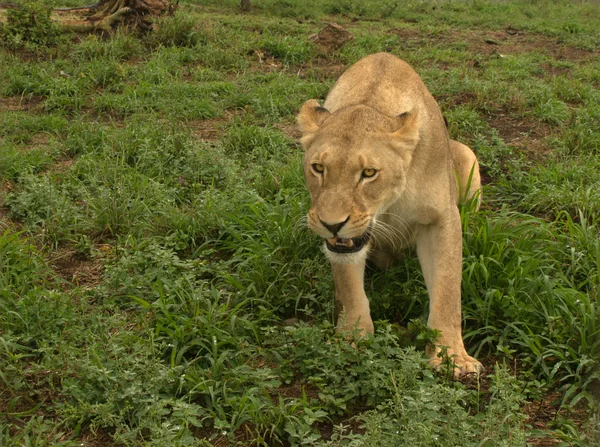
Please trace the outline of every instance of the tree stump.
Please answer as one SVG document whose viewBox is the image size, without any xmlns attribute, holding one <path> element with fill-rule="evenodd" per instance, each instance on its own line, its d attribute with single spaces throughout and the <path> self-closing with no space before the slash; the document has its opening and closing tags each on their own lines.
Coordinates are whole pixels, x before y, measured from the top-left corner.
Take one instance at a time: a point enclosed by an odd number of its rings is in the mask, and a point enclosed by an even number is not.
<svg viewBox="0 0 600 447">
<path fill-rule="evenodd" d="M 60 27 L 80 32 L 105 31 L 111 31 L 121 24 L 142 30 L 152 28 L 152 19 L 159 16 L 173 14 L 179 5 L 168 0 L 101 0 L 97 3 L 89 6 L 74 8 L 63 8 L 53 9 L 51 15 L 52 21 L 57 23 Z M 17 8 L 17 5 L 0 5 L 0 22 L 6 22 L 6 11 L 11 8 Z"/>
</svg>

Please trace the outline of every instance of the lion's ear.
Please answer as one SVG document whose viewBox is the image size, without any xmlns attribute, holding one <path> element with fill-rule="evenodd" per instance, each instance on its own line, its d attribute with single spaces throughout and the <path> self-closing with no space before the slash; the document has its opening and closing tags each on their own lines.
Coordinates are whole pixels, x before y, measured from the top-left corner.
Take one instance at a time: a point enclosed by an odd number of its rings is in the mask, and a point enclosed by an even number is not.
<svg viewBox="0 0 600 447">
<path fill-rule="evenodd" d="M 420 138 L 420 118 L 416 110 L 413 109 L 398 116 L 397 119 L 399 123 L 399 129 L 391 133 L 390 135 L 394 144 L 400 146 L 414 148 L 417 144 Z"/>
<path fill-rule="evenodd" d="M 317 100 L 311 99 L 304 103 L 297 117 L 297 122 L 302 135 L 301 143 L 306 148 L 312 139 L 312 137 L 326 119 L 331 115 L 328 110 L 320 106 Z"/>
</svg>

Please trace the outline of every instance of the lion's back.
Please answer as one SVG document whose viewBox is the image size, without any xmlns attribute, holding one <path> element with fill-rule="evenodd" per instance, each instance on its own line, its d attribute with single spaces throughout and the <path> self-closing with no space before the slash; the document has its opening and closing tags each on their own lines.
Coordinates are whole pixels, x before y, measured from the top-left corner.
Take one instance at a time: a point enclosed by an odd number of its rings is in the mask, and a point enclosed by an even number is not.
<svg viewBox="0 0 600 447">
<path fill-rule="evenodd" d="M 326 99 L 324 107 L 332 112 L 351 105 L 362 104 L 371 107 L 388 116 L 396 116 L 422 104 L 424 93 L 430 96 L 424 84 L 416 72 L 404 61 L 388 53 L 376 53 L 362 59 L 353 65 L 339 78 Z"/>
</svg>

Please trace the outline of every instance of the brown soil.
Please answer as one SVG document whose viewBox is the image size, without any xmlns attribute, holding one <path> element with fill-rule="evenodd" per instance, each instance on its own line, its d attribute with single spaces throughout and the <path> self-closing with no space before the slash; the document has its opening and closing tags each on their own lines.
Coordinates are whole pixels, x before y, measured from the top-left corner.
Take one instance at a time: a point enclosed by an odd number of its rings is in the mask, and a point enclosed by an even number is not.
<svg viewBox="0 0 600 447">
<path fill-rule="evenodd" d="M 203 141 L 214 141 L 218 139 L 222 136 L 224 131 L 236 114 L 233 112 L 230 113 L 226 112 L 225 116 L 209 120 L 191 120 L 186 123 L 186 127 L 189 128 L 196 138 Z"/>
<path fill-rule="evenodd" d="M 29 96 L 0 97 L 0 111 L 35 111 L 44 109 L 43 100 L 41 97 L 33 96 L 29 95 Z"/>
<path fill-rule="evenodd" d="M 50 260 L 50 264 L 55 272 L 70 285 L 86 287 L 94 287 L 101 283 L 103 272 L 103 264 L 101 259 L 82 259 L 74 250 L 68 249 L 60 249 L 54 252 L 53 256 Z M 100 252 L 104 251 L 102 250 L 102 245 Z"/>
<path fill-rule="evenodd" d="M 2 203 L 1 198 L 0 199 L 0 229 L 3 230 L 10 225 L 8 221 L 10 213 L 10 209 Z"/>
<path fill-rule="evenodd" d="M 464 104 L 469 104 L 473 102 L 477 99 L 477 95 L 472 92 L 461 92 L 461 93 L 453 95 L 437 97 L 438 102 L 443 99 L 443 101 L 445 108 L 450 108 L 458 106 Z"/>
<path fill-rule="evenodd" d="M 12 191 L 14 187 L 11 182 L 7 181 L 0 183 L 0 233 L 8 229 L 11 229 L 11 231 L 18 231 L 22 230 L 22 224 L 11 219 L 10 214 L 10 208 L 6 204 L 6 194 Z"/>
<path fill-rule="evenodd" d="M 491 127 L 495 128 L 500 136 L 507 145 L 521 149 L 531 159 L 537 161 L 541 161 L 549 154 L 551 150 L 547 145 L 545 141 L 545 137 L 551 134 L 551 128 L 544 124 L 527 119 L 515 118 L 508 112 L 500 112 L 487 118 Z"/>
<path fill-rule="evenodd" d="M 534 52 L 547 54 L 558 60 L 564 60 L 580 62 L 600 55 L 600 51 L 589 51 L 565 44 L 559 39 L 539 34 L 531 34 L 524 31 L 518 31 L 509 28 L 503 31 L 492 31 L 472 30 L 466 31 L 452 30 L 445 34 L 433 36 L 428 36 L 412 28 L 390 29 L 389 32 L 398 36 L 406 41 L 407 46 L 418 45 L 422 42 L 427 42 L 431 44 L 451 44 L 465 41 L 472 53 L 489 56 L 494 55 L 501 55 L 520 54 Z M 566 70 L 547 67 L 550 75 L 557 75 Z"/>
<path fill-rule="evenodd" d="M 600 52 L 587 51 L 562 43 L 559 39 L 537 34 L 529 34 L 525 32 L 512 30 L 509 29 L 504 31 L 490 32 L 471 32 L 472 38 L 467 40 L 472 51 L 487 54 L 497 53 L 503 55 L 536 52 L 549 54 L 557 60 L 582 61 L 588 59 L 593 56 L 597 56 Z"/>
<path fill-rule="evenodd" d="M 584 427 L 589 420 L 590 416 L 586 408 L 582 405 L 578 405 L 573 409 L 559 409 L 560 403 L 563 396 L 560 392 L 552 392 L 535 401 L 525 404 L 523 411 L 528 417 L 528 422 L 534 430 L 549 430 L 556 418 L 560 416 L 570 418 L 579 427 Z M 539 447 L 549 447 L 558 445 L 562 441 L 549 435 L 544 437 L 528 438 L 528 445 Z"/>
<path fill-rule="evenodd" d="M 548 64 L 542 64 L 542 66 L 547 76 L 555 76 L 559 77 L 565 75 L 569 73 L 570 69 L 566 67 L 558 67 L 552 66 Z"/>
<path fill-rule="evenodd" d="M 256 72 L 265 72 L 269 73 L 276 72 L 280 72 L 283 68 L 283 64 L 275 58 L 273 54 L 269 50 L 256 49 L 251 51 L 249 55 L 253 56 L 253 62 L 251 69 Z"/>
<path fill-rule="evenodd" d="M 489 117 L 488 120 L 489 124 L 498 131 L 500 135 L 507 144 L 510 144 L 523 138 L 524 137 L 529 137 L 537 139 L 543 138 L 551 133 L 550 128 L 532 120 L 517 118 L 513 117 L 509 111 L 507 112 L 500 112 Z"/>
<path fill-rule="evenodd" d="M 301 134 L 298 127 L 295 123 L 279 123 L 281 124 L 276 124 L 275 127 L 284 133 L 291 138 L 296 141 L 298 141 L 301 136 Z"/>
<path fill-rule="evenodd" d="M 303 64 L 298 71 L 298 74 L 301 78 L 312 77 L 322 81 L 327 81 L 331 79 L 337 79 L 344 71 L 347 67 L 338 61 L 329 59 L 321 56 L 314 59 L 309 63 Z"/>
<path fill-rule="evenodd" d="M 63 159 L 58 161 L 52 166 L 52 170 L 55 172 L 62 173 L 66 172 L 72 167 L 74 163 L 74 159 Z"/>
<path fill-rule="evenodd" d="M 21 151 L 27 151 L 36 148 L 41 148 L 47 146 L 50 140 L 51 136 L 48 132 L 39 132 L 34 134 L 29 138 L 25 142 L 24 140 L 25 145 L 17 147 Z"/>
<path fill-rule="evenodd" d="M 83 447 L 120 447 L 124 445 L 114 441 L 112 436 L 100 428 L 92 431 L 88 428 L 80 435 L 81 445 Z"/>
<path fill-rule="evenodd" d="M 309 40 L 314 42 L 325 51 L 333 51 L 339 49 L 347 42 L 353 39 L 353 35 L 348 31 L 336 23 L 327 23 L 318 33 L 309 37 Z"/>
</svg>

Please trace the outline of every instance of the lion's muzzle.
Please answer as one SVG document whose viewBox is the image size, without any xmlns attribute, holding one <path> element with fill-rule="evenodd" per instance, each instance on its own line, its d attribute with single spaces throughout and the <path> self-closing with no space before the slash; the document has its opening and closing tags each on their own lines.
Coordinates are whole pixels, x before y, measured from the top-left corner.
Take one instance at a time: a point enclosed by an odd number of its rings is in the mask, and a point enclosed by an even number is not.
<svg viewBox="0 0 600 447">
<path fill-rule="evenodd" d="M 370 238 L 370 232 L 366 232 L 360 236 L 352 238 L 346 238 L 334 237 L 325 239 L 326 246 L 328 250 L 338 254 L 354 253 L 358 252 L 363 249 L 368 242 Z"/>
</svg>

